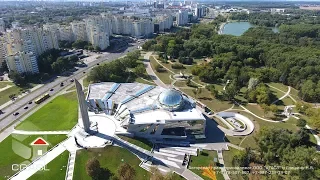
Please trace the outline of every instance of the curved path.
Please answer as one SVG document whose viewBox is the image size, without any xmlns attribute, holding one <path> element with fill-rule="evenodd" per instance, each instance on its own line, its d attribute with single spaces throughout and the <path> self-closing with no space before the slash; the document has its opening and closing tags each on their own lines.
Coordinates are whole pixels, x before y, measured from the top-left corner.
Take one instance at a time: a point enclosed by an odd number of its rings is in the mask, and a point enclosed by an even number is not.
<svg viewBox="0 0 320 180">
<path fill-rule="evenodd" d="M 146 71 L 148 75 L 149 75 L 156 85 L 160 86 L 161 87 L 167 88 L 167 85 L 162 82 L 155 73 L 152 68 L 150 63 L 150 59 L 149 59 L 152 53 L 153 52 L 147 52 L 144 56 L 144 62 L 143 62 L 146 68 Z"/>
<path fill-rule="evenodd" d="M 279 101 L 285 98 L 290 94 L 291 88 L 292 87 L 288 86 L 288 91 L 281 97 L 273 102 L 271 103 L 274 104 Z"/>
</svg>

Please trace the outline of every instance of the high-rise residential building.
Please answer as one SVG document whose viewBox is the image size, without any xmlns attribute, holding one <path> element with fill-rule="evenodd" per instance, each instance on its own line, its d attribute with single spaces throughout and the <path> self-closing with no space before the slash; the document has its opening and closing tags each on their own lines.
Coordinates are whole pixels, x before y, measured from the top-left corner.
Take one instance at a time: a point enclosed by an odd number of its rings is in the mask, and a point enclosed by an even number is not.
<svg viewBox="0 0 320 180">
<path fill-rule="evenodd" d="M 9 71 L 15 71 L 19 73 L 37 73 L 39 72 L 36 58 L 43 53 L 48 50 L 53 49 L 57 49 L 59 48 L 58 44 L 58 40 L 54 32 L 48 30 L 44 30 L 41 28 L 31 27 L 24 29 L 14 29 L 6 33 L 6 43 L 5 41 L 6 55 L 7 53 L 6 61 Z"/>
<path fill-rule="evenodd" d="M 38 65 L 36 57 L 32 52 L 17 52 L 16 54 L 10 55 L 6 57 L 6 61 L 9 71 L 14 71 L 21 74 L 22 73 L 29 73 L 34 74 L 39 73 Z"/>
<path fill-rule="evenodd" d="M 72 30 L 74 37 L 75 41 L 79 40 L 83 41 L 87 41 L 88 40 L 87 38 L 86 23 L 82 21 L 78 21 L 80 22 L 72 22 L 71 24 Z"/>
<path fill-rule="evenodd" d="M 0 32 L 5 32 L 6 28 L 5 30 L 5 23 L 3 19 L 4 18 L 0 18 Z"/>
<path fill-rule="evenodd" d="M 171 28 L 173 25 L 173 17 L 170 15 L 160 15 L 162 16 L 157 16 L 155 20 L 155 24 L 158 24 L 159 26 L 159 32 L 163 32 L 168 29 L 172 29 Z"/>
<path fill-rule="evenodd" d="M 14 30 L 8 32 L 7 34 L 8 40 L 8 55 L 11 55 L 16 53 L 20 51 L 29 52 L 33 52 L 33 53 L 36 57 L 40 55 L 44 52 L 50 49 L 59 49 L 57 37 L 56 38 L 55 34 L 50 31 L 44 30 L 40 28 L 32 27 L 31 28 L 21 29 L 12 29 Z"/>
<path fill-rule="evenodd" d="M 64 41 L 73 42 L 74 41 L 74 37 L 71 25 L 68 25 L 64 26 L 60 26 L 59 29 L 59 37 L 60 35 L 59 39 L 60 41 Z"/>
<path fill-rule="evenodd" d="M 109 27 L 109 23 L 107 19 L 100 16 L 92 16 L 94 17 L 87 18 L 85 21 L 86 25 L 87 37 L 88 41 L 95 47 L 98 47 L 103 50 L 104 49 L 106 49 L 109 45 L 109 35 L 110 31 Z"/>
<path fill-rule="evenodd" d="M 5 62 L 6 52 L 6 41 L 4 36 L 0 36 L 0 69 L 2 66 L 3 62 Z"/>
<path fill-rule="evenodd" d="M 112 32 L 115 34 L 124 34 L 123 31 L 124 31 L 123 26 L 124 28 L 123 20 L 124 22 L 124 17 L 122 16 L 113 16 L 111 17 L 112 27 Z"/>
<path fill-rule="evenodd" d="M 60 30 L 60 25 L 57 23 L 48 23 L 43 25 L 43 29 L 49 31 L 54 34 L 57 38 L 59 41 L 60 39 L 60 33 L 59 28 Z"/>
<path fill-rule="evenodd" d="M 178 26 L 182 26 L 188 23 L 188 12 L 183 10 L 179 10 L 178 14 L 177 12 L 176 21 L 178 22 L 176 22 Z"/>
<path fill-rule="evenodd" d="M 154 30 L 154 26 L 151 20 L 149 19 L 141 19 L 139 20 L 133 21 L 132 26 L 131 36 L 136 37 L 147 37 L 152 34 Z"/>
</svg>

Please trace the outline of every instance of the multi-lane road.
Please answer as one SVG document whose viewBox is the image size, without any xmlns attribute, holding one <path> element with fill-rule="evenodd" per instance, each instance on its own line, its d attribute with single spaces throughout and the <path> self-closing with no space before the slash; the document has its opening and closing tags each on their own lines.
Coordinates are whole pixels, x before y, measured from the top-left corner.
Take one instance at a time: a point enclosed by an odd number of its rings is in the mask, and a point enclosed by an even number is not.
<svg viewBox="0 0 320 180">
<path fill-rule="evenodd" d="M 86 67 L 78 68 L 78 70 L 71 75 L 67 77 L 60 77 L 56 79 L 52 82 L 46 84 L 40 88 L 34 91 L 12 104 L 1 110 L 5 113 L 0 115 L 0 131 L 2 131 L 29 111 L 37 106 L 33 101 L 42 95 L 48 92 L 52 96 L 57 93 L 63 88 L 71 83 L 70 79 L 79 79 L 86 75 L 92 67 L 97 66 L 97 64 L 104 62 L 109 62 L 123 56 L 127 53 L 137 49 L 138 44 L 133 44 L 129 47 L 123 52 L 119 53 L 111 53 L 105 54 L 95 61 L 88 63 Z M 64 87 L 59 87 L 62 82 L 64 83 Z M 15 113 L 17 112 L 20 113 L 16 116 L 12 114 Z M 27 110 L 23 108 L 28 107 Z M 29 102 L 33 102 L 30 105 Z M 49 90 L 54 89 L 51 91 Z"/>
</svg>

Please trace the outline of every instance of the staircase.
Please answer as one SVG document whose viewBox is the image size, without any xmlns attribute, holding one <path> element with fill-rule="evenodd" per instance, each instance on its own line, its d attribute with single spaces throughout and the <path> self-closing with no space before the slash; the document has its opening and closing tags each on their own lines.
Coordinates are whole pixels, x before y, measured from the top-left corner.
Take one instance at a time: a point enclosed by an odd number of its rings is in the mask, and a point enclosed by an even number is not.
<svg viewBox="0 0 320 180">
<path fill-rule="evenodd" d="M 71 151 L 69 155 L 68 163 L 66 173 L 65 180 L 71 180 L 73 179 L 73 175 L 75 163 L 76 155 L 76 151 Z"/>
</svg>

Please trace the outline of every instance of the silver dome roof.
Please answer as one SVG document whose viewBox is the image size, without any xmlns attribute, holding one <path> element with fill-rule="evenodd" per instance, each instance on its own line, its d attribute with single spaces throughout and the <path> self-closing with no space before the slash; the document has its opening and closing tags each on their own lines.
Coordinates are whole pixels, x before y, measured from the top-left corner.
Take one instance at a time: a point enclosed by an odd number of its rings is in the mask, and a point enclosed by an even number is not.
<svg viewBox="0 0 320 180">
<path fill-rule="evenodd" d="M 164 91 L 159 95 L 158 100 L 160 104 L 168 107 L 175 107 L 180 105 L 183 99 L 182 95 L 178 91 L 171 89 Z"/>
</svg>

